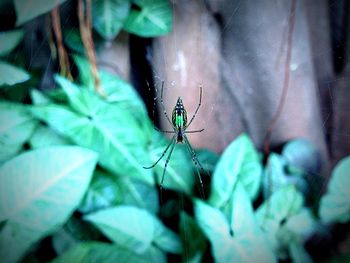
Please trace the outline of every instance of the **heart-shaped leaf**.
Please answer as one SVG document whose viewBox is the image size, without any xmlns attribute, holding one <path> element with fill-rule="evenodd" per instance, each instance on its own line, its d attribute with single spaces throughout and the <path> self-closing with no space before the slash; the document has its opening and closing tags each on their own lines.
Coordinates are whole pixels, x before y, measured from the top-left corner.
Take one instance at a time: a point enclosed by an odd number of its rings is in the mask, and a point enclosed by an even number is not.
<svg viewBox="0 0 350 263">
<path fill-rule="evenodd" d="M 169 4 L 168 0 L 137 0 L 133 2 L 139 8 L 132 8 L 130 14 L 124 24 L 124 29 L 131 33 L 144 37 L 152 37 L 164 35 L 170 32 L 172 25 L 172 11 Z"/>
<path fill-rule="evenodd" d="M 122 108 L 116 103 L 113 104 L 105 102 L 94 93 L 86 89 L 80 89 L 66 79 L 61 78 L 57 78 L 64 89 L 69 99 L 72 109 L 62 105 L 57 105 L 53 104 L 40 106 L 36 106 L 32 109 L 32 113 L 40 119 L 48 123 L 53 129 L 80 146 L 91 149 L 99 153 L 100 157 L 99 161 L 101 166 L 116 174 L 137 178 L 151 184 L 155 183 L 150 171 L 143 168 L 144 163 L 149 162 L 149 158 L 146 152 L 146 146 L 149 140 L 148 133 L 141 129 L 137 121 L 127 109 Z"/>
<path fill-rule="evenodd" d="M 113 39 L 119 32 L 122 28 L 123 24 L 127 17 L 130 11 L 130 0 L 92 0 L 92 11 L 93 25 L 96 30 L 100 35 L 106 39 Z"/>
<path fill-rule="evenodd" d="M 350 187 L 350 157 L 346 157 L 339 162 L 334 169 L 332 173 L 332 176 L 329 182 L 328 187 L 327 193 L 323 196 L 320 203 L 319 212 L 321 219 L 326 222 L 330 222 L 334 221 L 344 223 L 349 222 L 350 218 L 350 195 L 349 191 Z"/>
<path fill-rule="evenodd" d="M 0 256 L 7 262 L 12 262 L 20 259 L 31 245 L 52 232 L 64 223 L 69 217 L 78 205 L 89 184 L 97 159 L 96 154 L 89 150 L 74 146 L 58 146 L 40 149 L 24 153 L 13 159 L 7 162 L 0 167 L 0 190 L 1 194 L 0 205 L 0 221 L 7 220 L 0 234 Z"/>
<path fill-rule="evenodd" d="M 238 180 L 240 180 L 252 199 L 254 199 L 258 193 L 261 177 L 261 173 L 262 169 L 260 159 L 256 151 L 252 142 L 247 135 L 243 134 L 236 139 L 226 148 L 219 161 L 215 169 L 211 186 L 211 195 L 209 199 L 210 204 L 219 207 L 223 206 L 229 199 L 235 185 Z"/>
</svg>

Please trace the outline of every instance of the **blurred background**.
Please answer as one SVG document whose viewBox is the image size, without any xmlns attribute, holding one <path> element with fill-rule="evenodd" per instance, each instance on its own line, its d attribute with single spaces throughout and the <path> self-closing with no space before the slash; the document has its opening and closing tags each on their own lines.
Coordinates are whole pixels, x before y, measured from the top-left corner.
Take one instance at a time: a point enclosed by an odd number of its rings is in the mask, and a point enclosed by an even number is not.
<svg viewBox="0 0 350 263">
<path fill-rule="evenodd" d="M 67 95 L 59 88 L 71 85 L 57 78 L 57 74 L 73 83 L 89 87 L 109 102 L 121 102 L 121 108 L 103 119 L 115 121 L 105 127 L 112 130 L 124 127 L 116 136 L 125 144 L 125 156 L 104 146 L 104 141 L 85 143 L 99 133 L 85 134 L 81 131 L 71 134 L 67 123 L 59 124 L 60 112 L 31 112 L 37 120 L 26 136 L 13 148 L 15 142 L 2 138 L 1 164 L 30 149 L 40 148 L 32 138 L 36 125 L 48 126 L 70 142 L 59 139 L 41 145 L 74 144 L 97 151 L 100 156 L 93 178 L 99 178 L 101 170 L 136 179 L 135 184 L 152 185 L 152 201 L 157 203 L 156 207 L 146 205 L 147 209 L 157 214 L 174 231 L 179 217 L 177 209 L 187 208 L 201 190 L 192 186 L 199 181 L 193 178 L 191 156 L 183 157 L 180 150 L 174 152 L 174 161 L 168 162 L 172 174 L 181 169 L 180 175 L 174 175 L 165 187 L 171 189 L 164 193 L 163 210 L 157 206 L 161 194 L 153 185 L 159 183 L 164 166 L 164 159 L 156 169 L 155 180 L 151 179 L 153 173 L 141 167 L 155 162 L 162 153 L 169 141 L 152 136 L 152 124 L 163 130 L 173 130 L 163 113 L 160 102 L 161 88 L 164 82 L 163 98 L 166 110 L 170 117 L 178 97 L 182 97 L 189 118 L 193 115 L 199 103 L 201 86 L 203 90 L 201 105 L 189 129 L 205 131 L 187 135 L 193 148 L 200 149 L 198 156 L 204 167 L 200 172 L 212 173 L 218 159 L 229 145 L 243 133 L 248 135 L 260 161 L 261 171 L 270 166 L 269 159 L 273 153 L 284 154 L 288 142 L 300 139 L 308 142 L 294 149 L 293 157 L 311 177 L 318 197 L 327 191 L 327 183 L 338 162 L 350 154 L 350 2 L 346 0 L 195 0 L 191 1 L 179 0 L 110 0 L 96 1 L 70 0 L 42 1 L 2 0 L 0 4 L 0 98 L 4 101 L 26 105 L 39 105 L 45 98 L 35 96 L 34 90 L 46 95 L 59 106 L 71 101 L 73 112 L 85 114 L 89 118 L 97 112 L 86 100 L 76 106 L 67 88 L 63 88 Z M 349 222 L 343 219 L 344 225 L 332 225 L 310 239 L 307 248 L 314 261 L 318 262 L 331 255 L 335 251 L 349 254 Z M 262 191 L 272 191 L 268 179 L 261 179 L 264 190 L 256 190 L 251 200 L 255 210 L 264 199 Z M 77 210 L 78 200 L 72 212 L 80 220 L 84 214 L 100 210 L 91 207 L 85 196 L 85 203 Z M 118 165 L 123 166 L 128 151 L 139 163 L 120 172 Z M 216 191 L 211 178 L 203 176 L 205 195 Z M 190 195 L 191 201 L 174 201 L 179 191 Z M 214 261 L 219 261 L 214 252 L 203 249 L 203 255 Z M 118 200 L 107 204 L 130 204 L 123 192 Z M 280 256 L 280 262 L 301 262 L 292 257 Z M 10 122 L 12 115 L 3 115 L 2 123 Z M 90 236 L 91 240 L 105 241 L 105 237 Z M 56 250 L 44 259 L 51 259 L 60 253 Z M 175 178 L 180 177 L 184 174 L 185 187 Z M 45 239 L 41 244 L 53 249 Z M 126 118 L 113 119 L 119 113 Z M 167 253 L 179 253 L 171 248 Z M 299 189 L 302 193 L 306 189 L 302 185 Z M 181 260 L 175 256 L 169 260 Z M 343 171 L 349 175 L 348 167 Z M 149 158 L 149 151 L 155 156 Z M 349 200 L 343 199 L 347 206 Z M 349 198 L 346 189 L 344 195 Z"/>
</svg>

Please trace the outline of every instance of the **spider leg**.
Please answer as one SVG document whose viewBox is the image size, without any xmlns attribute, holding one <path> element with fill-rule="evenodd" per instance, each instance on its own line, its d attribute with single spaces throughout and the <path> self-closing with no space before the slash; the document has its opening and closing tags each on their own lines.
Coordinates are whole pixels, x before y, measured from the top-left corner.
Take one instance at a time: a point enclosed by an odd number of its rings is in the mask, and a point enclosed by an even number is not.
<svg viewBox="0 0 350 263">
<path fill-rule="evenodd" d="M 185 129 L 184 133 L 198 133 L 204 131 L 204 129 L 199 129 L 201 130 L 187 131 Z"/>
<path fill-rule="evenodd" d="M 198 160 L 197 156 L 195 152 L 190 144 L 188 139 L 186 135 L 185 134 L 183 135 L 185 142 L 185 143 L 191 155 L 193 161 L 197 169 L 196 169 L 199 180 L 201 187 L 203 199 L 204 197 L 204 189 L 202 180 L 200 174 L 198 170 L 198 166 L 200 168 L 203 173 L 205 173 L 205 171 L 202 166 Z"/>
<path fill-rule="evenodd" d="M 162 191 L 164 178 L 165 176 L 166 169 L 170 159 L 176 143 L 175 140 L 172 144 L 172 147 L 171 148 L 168 156 L 165 163 L 162 176 L 160 184 L 160 191 Z M 175 138 L 175 135 L 174 136 Z"/>
<path fill-rule="evenodd" d="M 202 86 L 200 86 L 200 94 L 199 103 L 195 111 L 195 112 L 190 121 L 186 127 L 187 128 L 188 128 L 194 119 L 201 105 L 202 93 Z"/>
<path fill-rule="evenodd" d="M 164 84 L 164 80 L 162 83 L 161 93 L 161 97 L 160 99 L 163 112 L 171 126 L 173 126 L 173 125 L 169 117 L 168 116 L 167 112 L 166 111 L 163 99 L 163 94 Z"/>
<path fill-rule="evenodd" d="M 161 130 L 156 127 L 153 128 L 159 132 L 166 133 L 177 133 L 174 131 L 169 131 Z"/>
<path fill-rule="evenodd" d="M 159 159 L 152 165 L 148 167 L 143 166 L 144 169 L 150 169 L 154 167 L 155 167 L 155 164 L 156 166 L 158 162 L 163 158 L 170 146 L 174 143 L 175 143 L 175 135 L 174 135 L 171 140 L 171 141 L 163 152 Z"/>
</svg>

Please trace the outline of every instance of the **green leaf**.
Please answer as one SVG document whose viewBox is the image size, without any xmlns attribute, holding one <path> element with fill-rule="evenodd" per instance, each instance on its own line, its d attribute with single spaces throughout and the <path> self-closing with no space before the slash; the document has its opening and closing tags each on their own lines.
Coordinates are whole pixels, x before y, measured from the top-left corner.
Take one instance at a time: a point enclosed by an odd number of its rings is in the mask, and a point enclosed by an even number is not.
<svg viewBox="0 0 350 263">
<path fill-rule="evenodd" d="M 193 218 L 183 211 L 180 214 L 180 232 L 181 238 L 184 242 L 184 246 L 182 258 L 183 258 L 183 262 L 193 262 L 193 260 L 198 260 L 195 262 L 200 262 L 201 259 L 207 246 L 205 237 L 201 230 L 198 226 Z"/>
<path fill-rule="evenodd" d="M 69 29 L 63 30 L 63 38 L 66 45 L 72 50 L 80 54 L 85 54 L 85 48 L 81 38 L 80 32 L 78 28 L 71 28 Z M 90 67 L 88 68 L 86 68 L 85 71 L 90 73 Z"/>
<path fill-rule="evenodd" d="M 36 89 L 32 89 L 30 92 L 30 96 L 33 104 L 35 105 L 46 104 L 52 103 L 52 100 L 44 94 Z"/>
<path fill-rule="evenodd" d="M 10 85 L 10 86 L 27 81 L 30 77 L 30 75 L 25 71 L 24 70 L 6 62 L 2 61 L 0 61 L 0 86 L 6 85 Z"/>
<path fill-rule="evenodd" d="M 57 0 L 53 1 L 41 0 L 25 0 L 27 1 L 19 0 L 14 0 L 15 9 L 16 9 L 17 18 L 16 25 L 20 25 L 36 17 L 49 11 L 55 7 L 56 6 L 66 1 L 64 0 Z"/>
<path fill-rule="evenodd" d="M 17 29 L 19 30 L 15 30 L 4 32 L 0 32 L 0 56 L 2 56 L 6 55 L 12 51 L 19 43 L 22 40 L 23 36 L 23 30 Z"/>
<path fill-rule="evenodd" d="M 2 144 L 0 148 L 0 165 L 6 161 L 12 158 L 18 154 L 22 149 L 22 144 Z"/>
<path fill-rule="evenodd" d="M 68 251 L 58 258 L 50 262 L 53 263 L 84 263 L 107 262 L 113 262 L 128 263 L 133 262 L 137 263 L 140 262 L 144 263 L 149 262 L 165 262 L 156 257 L 152 259 L 151 254 L 139 255 L 133 252 L 114 244 L 111 244 L 99 242 L 87 242 L 85 243 L 81 243 L 76 246 Z"/>
<path fill-rule="evenodd" d="M 201 149 L 197 150 L 197 157 L 199 161 L 202 165 L 204 170 L 208 171 L 211 174 L 214 170 L 217 163 L 219 159 L 219 155 L 218 154 L 207 149 Z"/>
<path fill-rule="evenodd" d="M 288 224 L 288 220 L 294 215 L 298 214 L 302 209 L 304 200 L 302 195 L 296 190 L 294 186 L 284 186 L 277 191 L 266 201 L 260 206 L 256 212 L 256 216 L 261 227 L 264 231 L 271 245 L 277 253 L 280 249 L 280 238 L 287 240 L 291 239 L 289 235 L 290 235 L 290 231 L 285 232 L 284 236 L 278 237 L 278 232 L 282 224 Z"/>
<path fill-rule="evenodd" d="M 166 172 L 164 176 L 163 187 L 179 191 L 182 191 L 191 195 L 194 182 L 194 176 L 192 170 L 191 157 L 185 154 L 186 149 L 183 145 L 177 144 L 175 147 L 169 162 L 167 166 Z M 144 165 L 149 166 L 155 163 L 160 157 L 169 143 L 162 134 L 158 132 L 154 132 L 150 151 L 149 152 L 151 159 L 150 163 Z M 169 153 L 170 149 L 169 149 L 167 154 L 162 158 L 154 168 L 157 176 L 157 182 L 161 182 L 166 160 Z"/>
<path fill-rule="evenodd" d="M 172 11 L 168 1 L 166 0 L 138 0 L 133 2 L 141 9 L 132 9 L 127 19 L 124 24 L 124 29 L 129 32 L 143 37 L 153 37 L 158 36 L 165 35 L 170 32 L 172 25 Z"/>
<path fill-rule="evenodd" d="M 309 172 L 316 174 L 320 172 L 321 165 L 321 161 L 320 154 L 317 150 L 315 146 L 309 141 L 305 139 L 296 139 L 289 142 L 283 147 L 282 154 L 285 158 L 287 160 L 288 164 L 302 171 Z"/>
<path fill-rule="evenodd" d="M 119 175 L 128 176 L 139 179 L 150 184 L 154 184 L 154 179 L 150 171 L 143 168 L 144 164 L 150 161 L 146 151 L 146 146 L 149 140 L 148 134 L 144 132 L 130 112 L 120 107 L 116 104 L 107 103 L 94 93 L 85 89 L 80 89 L 70 82 L 62 78 L 57 78 L 69 98 L 71 106 L 74 111 L 62 105 L 53 105 L 37 106 L 32 109 L 32 113 L 40 119 L 48 123 L 53 129 L 80 146 L 91 149 L 99 153 L 100 157 L 99 161 L 101 166 L 114 173 Z"/>
<path fill-rule="evenodd" d="M 251 229 L 250 231 L 239 231 L 237 228 L 237 235 L 231 232 L 229 224 L 223 213 L 216 208 L 210 206 L 199 200 L 196 200 L 194 209 L 196 219 L 200 227 L 208 238 L 211 244 L 213 256 L 216 262 L 277 262 L 271 250 L 266 243 L 264 237 L 258 228 Z M 239 210 L 237 213 L 245 211 Z"/>
<path fill-rule="evenodd" d="M 144 131 L 150 134 L 152 133 L 153 127 L 148 117 L 147 111 L 140 97 L 133 87 L 127 82 L 123 80 L 117 76 L 113 74 L 100 70 L 99 73 L 100 75 L 101 87 L 105 96 L 108 102 L 118 103 L 119 106 L 124 108 L 130 110 L 137 119 L 139 123 L 143 126 Z M 74 60 L 78 68 L 79 72 L 79 78 L 82 84 L 92 90 L 95 89 L 94 85 L 94 80 L 91 74 L 85 69 L 90 67 L 88 60 L 80 56 L 74 56 Z"/>
<path fill-rule="evenodd" d="M 60 135 L 56 133 L 51 129 L 43 125 L 39 125 L 41 126 L 38 126 L 29 140 L 29 145 L 30 145 L 32 149 L 40 148 L 50 146 L 67 145 L 71 144 L 70 141 Z"/>
<path fill-rule="evenodd" d="M 17 148 L 27 141 L 32 134 L 37 125 L 37 121 L 27 112 L 27 108 L 20 104 L 13 103 L 2 101 L 0 101 L 0 124 L 1 122 L 0 131 L 0 147 L 12 145 Z"/>
<path fill-rule="evenodd" d="M 319 214 L 321 218 L 324 222 L 338 222 L 342 223 L 349 222 L 350 218 L 350 195 L 349 191 L 350 185 L 350 157 L 346 157 L 339 162 L 334 169 L 330 180 L 328 186 L 327 192 L 321 199 L 319 210 Z"/>
<path fill-rule="evenodd" d="M 155 188 L 141 182 L 137 180 L 125 177 L 117 177 L 102 171 L 97 170 L 94 176 L 91 184 L 78 210 L 83 213 L 88 213 L 95 212 L 98 210 L 118 205 L 118 204 L 131 205 L 146 209 L 154 213 L 157 213 L 159 208 L 158 194 Z"/>
<path fill-rule="evenodd" d="M 92 0 L 92 13 L 93 25 L 96 30 L 100 35 L 106 39 L 112 39 L 116 37 L 116 36 L 122 28 L 123 24 L 127 17 L 130 11 L 130 0 Z"/>
<path fill-rule="evenodd" d="M 106 236 L 114 242 L 128 248 L 137 253 L 143 253 L 151 248 L 153 242 L 154 243 L 164 250 L 174 253 L 181 253 L 181 244 L 176 234 L 169 230 L 153 215 L 146 210 L 145 210 L 130 206 L 117 206 L 117 207 L 101 210 L 84 217 L 84 219 L 89 221 L 102 231 Z"/>
<path fill-rule="evenodd" d="M 228 201 L 230 196 L 237 181 L 240 180 L 252 199 L 254 199 L 258 193 L 261 177 L 261 171 L 262 171 L 260 159 L 256 151 L 252 142 L 247 135 L 243 134 L 236 139 L 226 148 L 219 161 L 214 172 L 211 187 L 211 195 L 209 199 L 210 204 L 219 207 L 223 206 Z"/>
<path fill-rule="evenodd" d="M 93 170 L 96 164 L 97 158 L 95 153 L 79 147 L 67 146 L 61 146 L 59 147 L 52 147 L 31 151 L 23 154 L 7 162 L 0 167 L 0 192 L 2 193 L 0 203 L 0 221 L 7 220 L 0 234 L 0 256 L 7 262 L 13 262 L 19 260 L 31 245 L 51 233 L 65 222 L 78 205 L 89 184 Z"/>
</svg>

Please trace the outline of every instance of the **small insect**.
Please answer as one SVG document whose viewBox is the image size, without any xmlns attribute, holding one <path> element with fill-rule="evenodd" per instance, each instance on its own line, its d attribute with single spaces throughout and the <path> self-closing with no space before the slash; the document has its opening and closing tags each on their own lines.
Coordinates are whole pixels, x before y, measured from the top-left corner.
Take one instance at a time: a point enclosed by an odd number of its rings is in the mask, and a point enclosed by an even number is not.
<svg viewBox="0 0 350 263">
<path fill-rule="evenodd" d="M 185 143 L 195 165 L 202 191 L 203 193 L 203 185 L 201 177 L 197 167 L 204 171 L 203 167 L 199 162 L 196 154 L 189 142 L 189 141 L 186 135 L 188 133 L 196 133 L 201 132 L 205 129 L 188 131 L 187 129 L 190 125 L 194 119 L 201 105 L 202 93 L 202 87 L 200 87 L 200 92 L 199 103 L 196 109 L 194 114 L 187 124 L 187 112 L 183 104 L 182 98 L 179 97 L 174 108 L 172 112 L 172 116 L 171 121 L 166 111 L 163 100 L 163 96 L 164 82 L 162 82 L 161 97 L 160 99 L 163 112 L 166 118 L 174 130 L 170 131 L 165 131 L 157 130 L 161 132 L 174 134 L 171 140 L 158 160 L 152 165 L 148 167 L 143 167 L 146 169 L 150 169 L 156 166 L 159 161 L 164 157 L 169 149 L 170 149 L 169 153 L 166 159 L 165 165 L 163 171 L 160 186 L 162 190 L 164 178 L 167 166 L 170 159 L 175 146 L 178 143 Z"/>
</svg>

